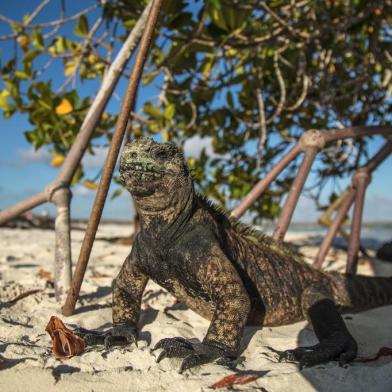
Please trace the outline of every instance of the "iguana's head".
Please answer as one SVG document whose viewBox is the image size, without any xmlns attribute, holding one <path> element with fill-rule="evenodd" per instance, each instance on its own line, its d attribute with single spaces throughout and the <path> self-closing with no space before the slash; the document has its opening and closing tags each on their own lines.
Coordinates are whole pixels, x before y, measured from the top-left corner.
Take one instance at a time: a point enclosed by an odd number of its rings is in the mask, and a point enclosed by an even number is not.
<svg viewBox="0 0 392 392">
<path fill-rule="evenodd" d="M 121 155 L 120 166 L 120 179 L 122 183 L 131 193 L 139 207 L 146 211 L 161 211 L 178 202 L 185 197 L 189 197 L 189 193 L 192 189 L 192 180 L 186 162 L 182 153 L 174 143 L 158 143 L 149 138 L 136 139 L 126 144 Z"/>
</svg>

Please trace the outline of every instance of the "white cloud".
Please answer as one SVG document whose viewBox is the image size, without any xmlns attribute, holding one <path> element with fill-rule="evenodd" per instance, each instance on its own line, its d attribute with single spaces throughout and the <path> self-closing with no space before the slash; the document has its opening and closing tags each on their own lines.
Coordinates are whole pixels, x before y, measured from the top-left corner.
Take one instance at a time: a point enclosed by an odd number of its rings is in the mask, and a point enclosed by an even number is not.
<svg viewBox="0 0 392 392">
<path fill-rule="evenodd" d="M 102 168 L 107 156 L 108 151 L 108 147 L 95 147 L 94 150 L 94 155 L 92 155 L 87 152 L 85 154 L 82 160 L 82 162 L 83 166 L 87 169 L 98 169 Z"/>
<path fill-rule="evenodd" d="M 29 148 L 23 149 L 18 149 L 17 152 L 18 157 L 21 159 L 21 163 L 25 164 L 33 162 L 36 163 L 49 163 L 52 157 L 50 153 L 47 150 L 43 149 L 36 150 L 32 147 Z"/>
<path fill-rule="evenodd" d="M 32 147 L 24 149 L 18 149 L 17 154 L 19 159 L 19 163 L 23 164 L 32 163 L 30 162 L 39 163 L 49 163 L 53 157 L 47 150 L 43 149 L 36 150 Z M 94 147 L 94 155 L 86 152 L 82 160 L 83 165 L 87 169 L 100 169 L 103 165 L 105 161 L 108 151 L 108 147 L 99 147 Z"/>
<path fill-rule="evenodd" d="M 295 222 L 308 222 L 306 223 L 314 222 L 316 223 L 322 212 L 317 210 L 315 202 L 311 199 L 302 195 L 301 195 L 299 199 L 296 207 L 294 212 L 292 221 Z M 283 201 L 282 206 L 285 205 Z"/>
<path fill-rule="evenodd" d="M 78 184 L 73 187 L 72 190 L 73 195 L 83 197 L 87 197 L 95 194 L 95 192 L 86 188 L 85 186 Z"/>
<path fill-rule="evenodd" d="M 366 195 L 363 216 L 363 221 L 392 221 L 392 198 L 381 194 L 368 192 Z M 301 195 L 293 216 L 293 222 L 317 222 L 323 211 L 318 211 L 313 200 Z M 350 210 L 350 217 L 352 216 L 353 206 Z"/>
<path fill-rule="evenodd" d="M 203 148 L 205 148 L 206 152 L 207 155 L 211 156 L 215 155 L 212 146 L 212 137 L 205 137 L 203 138 L 197 135 L 195 135 L 186 141 L 184 145 L 184 153 L 186 157 L 191 156 L 199 157 Z"/>
<path fill-rule="evenodd" d="M 378 193 L 373 193 L 371 190 L 371 183 L 365 199 L 364 212 L 363 217 L 364 221 L 392 221 L 392 197 Z"/>
</svg>

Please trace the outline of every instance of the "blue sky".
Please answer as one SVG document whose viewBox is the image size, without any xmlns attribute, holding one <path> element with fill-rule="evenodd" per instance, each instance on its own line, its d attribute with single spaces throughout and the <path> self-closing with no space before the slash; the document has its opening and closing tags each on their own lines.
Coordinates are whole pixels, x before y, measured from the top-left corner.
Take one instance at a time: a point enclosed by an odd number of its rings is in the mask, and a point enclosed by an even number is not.
<svg viewBox="0 0 392 392">
<path fill-rule="evenodd" d="M 40 191 L 56 177 L 59 169 L 53 168 L 49 165 L 51 157 L 48 151 L 42 149 L 35 152 L 22 133 L 32 128 L 25 116 L 18 114 L 7 120 L 0 117 L 1 140 L 0 145 L 0 209 L 10 206 Z M 392 158 L 390 157 L 377 171 L 368 190 L 364 216 L 367 221 L 383 221 L 392 220 L 392 205 L 391 184 Z M 72 216 L 76 218 L 85 218 L 89 216 L 95 192 L 78 185 L 73 188 Z M 124 192 L 120 197 L 106 203 L 103 218 L 125 219 L 132 218 L 131 200 L 128 193 Z M 24 14 L 32 11 L 40 2 L 35 0 L 17 0 L 16 2 L 6 1 L 0 2 L 0 13 L 16 20 L 21 20 Z M 299 204 L 294 216 L 294 221 L 313 221 L 319 216 L 312 201 L 301 196 Z M 106 150 L 101 149 L 95 157 L 87 156 L 84 161 L 87 174 L 92 177 L 96 174 L 104 162 Z M 58 16 L 59 0 L 52 0 L 35 22 L 49 20 Z M 198 154 L 203 146 L 210 148 L 208 140 L 195 139 L 187 142 L 187 154 Z M 157 88 L 141 86 L 138 96 L 138 108 L 148 98 L 158 93 Z M 116 91 L 117 97 L 113 98 L 109 105 L 109 110 L 114 113 L 118 112 L 121 103 L 118 98 L 123 96 L 125 84 L 121 83 Z M 90 82 L 81 84 L 79 82 L 76 86 L 82 95 L 95 94 L 98 85 Z M 13 48 L 8 42 L 0 41 L 0 57 L 3 63 L 8 58 L 7 54 Z M 60 84 L 64 81 L 61 70 L 61 78 L 55 77 L 59 67 L 54 66 L 45 77 L 53 77 L 55 86 Z M 68 16 L 81 9 L 80 2 L 66 1 Z M 370 150 L 373 154 L 383 143 L 382 138 L 375 138 L 370 145 Z M 8 26 L 0 21 L 0 35 L 11 33 Z M 36 210 L 54 213 L 54 209 L 51 205 L 45 204 Z M 86 0 L 82 3 L 84 8 L 95 2 Z M 342 183 L 348 183 L 350 179 L 346 178 Z M 90 17 L 95 17 L 93 12 Z M 73 23 L 68 29 L 72 29 Z M 115 189 L 115 184 L 111 189 Z"/>
</svg>

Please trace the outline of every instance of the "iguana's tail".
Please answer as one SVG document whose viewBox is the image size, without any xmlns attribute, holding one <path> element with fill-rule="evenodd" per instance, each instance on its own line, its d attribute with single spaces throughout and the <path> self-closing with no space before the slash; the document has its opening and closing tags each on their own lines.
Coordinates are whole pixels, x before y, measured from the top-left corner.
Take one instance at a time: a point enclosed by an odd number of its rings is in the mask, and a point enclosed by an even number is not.
<svg viewBox="0 0 392 392">
<path fill-rule="evenodd" d="M 371 277 L 358 275 L 352 276 L 335 273 L 330 273 L 335 300 L 337 304 L 345 308 L 350 308 L 356 311 L 363 310 L 389 304 L 392 304 L 392 277 Z"/>
</svg>

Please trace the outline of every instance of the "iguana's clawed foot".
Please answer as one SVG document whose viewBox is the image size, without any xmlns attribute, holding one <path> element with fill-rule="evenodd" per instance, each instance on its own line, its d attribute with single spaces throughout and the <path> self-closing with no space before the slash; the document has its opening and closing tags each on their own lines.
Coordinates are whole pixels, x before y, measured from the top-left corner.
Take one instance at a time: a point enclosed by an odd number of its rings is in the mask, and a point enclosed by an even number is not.
<svg viewBox="0 0 392 392">
<path fill-rule="evenodd" d="M 217 347 L 206 342 L 202 343 L 192 343 L 181 337 L 176 337 L 172 338 L 166 338 L 159 341 L 152 350 L 162 349 L 162 351 L 157 358 L 157 362 L 159 362 L 165 358 L 171 358 L 175 357 L 184 358 L 180 367 L 179 372 L 180 374 L 190 368 L 212 362 L 216 360 L 218 364 L 227 366 L 231 365 L 234 358 L 227 354 L 225 350 Z"/>
<path fill-rule="evenodd" d="M 118 324 L 113 326 L 110 330 L 104 333 L 87 333 L 81 335 L 85 341 L 88 346 L 100 345 L 104 345 L 106 349 L 109 349 L 110 347 L 126 345 L 134 343 L 137 347 L 137 329 L 127 324 Z"/>
<path fill-rule="evenodd" d="M 138 347 L 137 340 L 138 336 L 136 328 L 125 324 L 118 324 L 113 326 L 113 328 L 106 334 L 104 342 L 105 348 L 108 349 L 114 346 L 120 346 L 125 345 L 134 344 Z"/>
<path fill-rule="evenodd" d="M 305 347 L 301 347 L 291 350 L 286 350 L 280 354 L 279 361 L 285 360 L 292 362 L 299 362 L 300 369 L 335 360 L 341 365 L 345 364 L 355 359 L 357 352 L 357 343 L 350 334 L 342 332 L 336 332 L 328 338 L 313 346 Z"/>
</svg>

